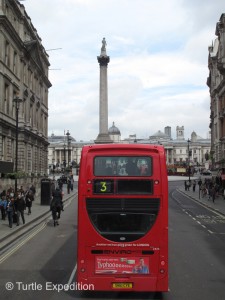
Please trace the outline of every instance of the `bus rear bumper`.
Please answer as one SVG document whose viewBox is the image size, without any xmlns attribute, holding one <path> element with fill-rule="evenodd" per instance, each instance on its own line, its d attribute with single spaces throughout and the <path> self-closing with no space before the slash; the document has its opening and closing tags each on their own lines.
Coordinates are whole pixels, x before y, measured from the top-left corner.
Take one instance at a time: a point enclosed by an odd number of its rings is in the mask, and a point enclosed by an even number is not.
<svg viewBox="0 0 225 300">
<path fill-rule="evenodd" d="M 77 282 L 81 287 L 84 286 L 91 291 L 122 291 L 126 292 L 130 291 L 139 292 L 168 292 L 168 278 L 165 277 L 161 279 L 154 277 L 130 277 L 125 278 L 99 277 L 98 278 L 94 277 L 89 277 L 88 279 L 80 280 Z"/>
</svg>

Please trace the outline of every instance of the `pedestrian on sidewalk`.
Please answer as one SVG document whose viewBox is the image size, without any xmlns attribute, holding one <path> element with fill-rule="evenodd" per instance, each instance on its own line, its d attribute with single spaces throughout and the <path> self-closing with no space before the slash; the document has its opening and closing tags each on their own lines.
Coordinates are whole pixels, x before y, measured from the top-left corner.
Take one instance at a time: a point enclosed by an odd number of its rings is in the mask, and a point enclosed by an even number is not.
<svg viewBox="0 0 225 300">
<path fill-rule="evenodd" d="M 61 178 L 59 178 L 58 181 L 58 185 L 61 191 L 63 190 L 63 182 Z"/>
<path fill-rule="evenodd" d="M 34 184 L 32 184 L 30 188 L 31 193 L 32 191 L 33 197 L 33 201 L 35 198 L 36 190 Z"/>
<path fill-rule="evenodd" d="M 195 192 L 196 184 L 196 180 L 194 180 L 193 183 L 192 187 L 193 185 L 193 192 Z"/>
<path fill-rule="evenodd" d="M 71 185 L 71 181 L 68 177 L 67 182 L 67 193 L 70 194 Z"/>
<path fill-rule="evenodd" d="M 24 224 L 25 224 L 24 211 L 26 209 L 26 205 L 24 197 L 21 193 L 22 192 L 18 192 L 17 195 L 17 197 L 15 201 L 15 208 L 17 215 L 17 226 L 21 225 L 20 224 L 20 216 L 21 216 L 23 223 Z"/>
<path fill-rule="evenodd" d="M 191 182 L 189 180 L 186 185 L 187 185 L 187 191 L 189 191 L 191 184 Z"/>
<path fill-rule="evenodd" d="M 7 208 L 7 205 L 8 203 L 6 199 L 6 195 L 2 195 L 4 196 L 0 196 L 0 206 L 2 218 L 2 220 L 5 220 Z"/>
<path fill-rule="evenodd" d="M 25 200 L 26 206 L 28 209 L 28 215 L 32 214 L 31 213 L 32 201 L 33 203 L 34 199 L 33 192 L 30 190 L 28 190 L 27 194 L 26 192 Z"/>
<path fill-rule="evenodd" d="M 185 191 L 187 191 L 187 184 L 186 180 L 184 181 Z"/>
<path fill-rule="evenodd" d="M 208 195 L 208 200 L 212 199 L 211 198 L 212 192 L 212 187 L 210 185 L 207 191 Z"/>
<path fill-rule="evenodd" d="M 13 216 L 15 213 L 14 198 L 15 197 L 11 197 L 8 202 L 7 206 L 7 210 L 9 225 L 10 228 L 12 228 L 13 220 Z"/>
<path fill-rule="evenodd" d="M 22 187 L 21 185 L 19 191 L 23 196 L 25 192 L 24 191 L 23 185 Z"/>
<path fill-rule="evenodd" d="M 216 189 L 214 185 L 213 185 L 211 190 L 211 194 L 213 202 L 214 204 L 215 201 L 216 193 Z"/>
<path fill-rule="evenodd" d="M 12 186 L 10 186 L 10 187 L 7 191 L 7 192 L 10 197 L 14 197 L 15 195 L 15 194 L 14 190 Z"/>
</svg>

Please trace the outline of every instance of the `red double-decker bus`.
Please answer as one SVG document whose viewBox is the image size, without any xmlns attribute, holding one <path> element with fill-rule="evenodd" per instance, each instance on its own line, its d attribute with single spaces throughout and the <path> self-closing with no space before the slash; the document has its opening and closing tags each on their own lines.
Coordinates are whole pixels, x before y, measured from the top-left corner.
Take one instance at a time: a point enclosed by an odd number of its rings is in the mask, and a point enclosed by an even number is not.
<svg viewBox="0 0 225 300">
<path fill-rule="evenodd" d="M 164 148 L 162 146 L 133 144 L 109 144 L 107 145 L 95 145 L 83 147 L 81 158 L 78 188 L 78 233 L 77 284 L 91 284 L 95 291 L 168 291 L 168 181 Z"/>
</svg>

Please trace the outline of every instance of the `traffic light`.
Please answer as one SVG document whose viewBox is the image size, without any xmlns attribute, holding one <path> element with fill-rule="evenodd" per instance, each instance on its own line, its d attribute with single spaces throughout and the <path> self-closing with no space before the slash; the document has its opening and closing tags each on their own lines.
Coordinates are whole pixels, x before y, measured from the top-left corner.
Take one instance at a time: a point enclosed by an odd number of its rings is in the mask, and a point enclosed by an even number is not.
<svg viewBox="0 0 225 300">
<path fill-rule="evenodd" d="M 189 156 L 192 156 L 192 150 L 189 150 Z"/>
</svg>

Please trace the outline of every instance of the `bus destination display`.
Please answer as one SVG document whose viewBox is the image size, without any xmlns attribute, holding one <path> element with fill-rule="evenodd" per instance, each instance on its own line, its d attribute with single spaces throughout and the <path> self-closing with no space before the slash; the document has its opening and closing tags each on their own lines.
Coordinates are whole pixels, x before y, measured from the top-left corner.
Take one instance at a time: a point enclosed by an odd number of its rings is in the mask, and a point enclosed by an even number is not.
<svg viewBox="0 0 225 300">
<path fill-rule="evenodd" d="M 93 188 L 94 192 L 94 193 L 99 194 L 113 194 L 114 192 L 114 181 L 112 180 L 107 179 L 105 180 L 94 180 Z"/>
</svg>

